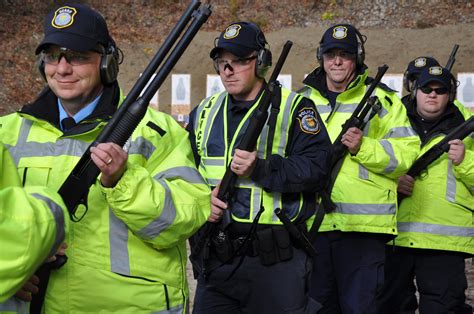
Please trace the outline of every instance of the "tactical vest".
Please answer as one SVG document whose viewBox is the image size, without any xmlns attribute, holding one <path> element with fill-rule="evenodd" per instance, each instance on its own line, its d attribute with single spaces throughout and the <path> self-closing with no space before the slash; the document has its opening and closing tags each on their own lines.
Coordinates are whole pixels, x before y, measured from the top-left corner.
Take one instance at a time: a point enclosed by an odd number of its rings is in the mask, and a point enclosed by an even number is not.
<svg viewBox="0 0 474 314">
<path fill-rule="evenodd" d="M 252 115 L 258 106 L 261 98 L 252 106 L 239 124 L 232 138 L 228 139 L 228 128 L 227 121 L 229 105 L 228 92 L 223 92 L 214 95 L 202 101 L 197 108 L 194 124 L 198 154 L 201 158 L 198 170 L 211 186 L 216 186 L 223 177 L 227 167 L 231 162 L 234 151 L 246 129 Z M 285 209 L 288 216 L 293 220 L 300 215 L 303 204 L 303 195 L 299 193 L 284 194 L 277 192 L 266 191 L 260 186 L 249 178 L 240 178 L 236 181 L 235 192 L 230 205 L 233 220 L 243 223 L 251 223 L 259 211 L 262 205 L 265 210 L 259 220 L 260 224 L 282 224 L 274 213 L 274 209 L 279 208 Z M 263 159 L 273 153 L 287 158 L 286 152 L 289 131 L 292 126 L 292 118 L 295 109 L 302 98 L 298 94 L 282 88 L 280 111 L 277 117 L 271 152 L 266 152 L 269 131 L 268 123 L 263 129 L 256 146 L 258 158 Z"/>
</svg>

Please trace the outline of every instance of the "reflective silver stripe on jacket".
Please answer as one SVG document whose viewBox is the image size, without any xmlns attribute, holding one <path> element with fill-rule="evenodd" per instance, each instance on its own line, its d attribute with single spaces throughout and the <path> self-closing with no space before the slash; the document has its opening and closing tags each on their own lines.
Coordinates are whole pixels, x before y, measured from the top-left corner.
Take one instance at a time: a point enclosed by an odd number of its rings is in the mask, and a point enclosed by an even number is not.
<svg viewBox="0 0 474 314">
<path fill-rule="evenodd" d="M 303 96 L 308 97 L 306 98 L 310 98 L 312 91 L 312 89 L 310 87 L 306 86 L 299 92 L 302 92 Z"/>
<path fill-rule="evenodd" d="M 474 237 L 474 228 L 470 227 L 447 226 L 445 225 L 433 224 L 414 222 L 397 222 L 398 232 L 413 232 L 429 234 L 433 234 L 447 236 Z"/>
<path fill-rule="evenodd" d="M 28 314 L 29 312 L 29 307 L 30 303 L 29 302 L 21 301 L 15 297 L 13 295 L 12 297 L 8 299 L 4 302 L 0 304 L 0 311 L 3 312 L 12 312 L 20 314 Z"/>
<path fill-rule="evenodd" d="M 358 164 L 359 172 L 359 178 L 367 180 L 369 179 L 369 173 L 368 169 L 363 166 L 362 164 Z"/>
<path fill-rule="evenodd" d="M 331 112 L 331 106 L 329 104 L 325 104 L 323 105 L 316 105 L 316 108 L 319 114 L 321 115 L 326 114 Z"/>
<path fill-rule="evenodd" d="M 81 157 L 89 146 L 90 143 L 76 139 L 66 138 L 59 139 L 55 142 L 44 142 L 44 143 L 28 141 L 27 140 L 33 121 L 25 119 L 22 119 L 18 140 L 15 146 L 7 145 L 7 147 L 17 166 L 18 166 L 20 158 L 39 157 L 47 157 L 70 156 Z M 139 154 L 148 159 L 156 149 L 150 141 L 143 137 L 139 137 L 131 143 L 129 154 Z"/>
<path fill-rule="evenodd" d="M 257 157 L 261 159 L 265 159 L 265 153 L 266 145 L 268 138 L 269 127 L 268 126 L 268 122 L 270 118 L 271 114 L 270 115 L 271 109 L 271 105 L 267 110 L 268 114 L 263 128 L 259 136 L 257 151 Z M 267 152 L 267 154 L 271 154 L 271 152 Z"/>
<path fill-rule="evenodd" d="M 205 166 L 224 166 L 225 164 L 225 160 L 223 159 L 212 159 L 204 157 L 202 158 L 201 159 L 201 164 Z"/>
<path fill-rule="evenodd" d="M 353 113 L 357 107 L 359 105 L 357 104 L 340 104 L 340 105 L 335 107 L 335 112 L 342 113 Z"/>
<path fill-rule="evenodd" d="M 200 103 L 205 105 L 198 105 L 198 107 L 196 109 L 196 113 L 194 121 L 193 121 L 195 129 L 198 127 L 199 122 L 202 111 L 207 103 L 210 101 L 212 97 L 208 97 Z"/>
<path fill-rule="evenodd" d="M 50 252 L 48 256 L 52 256 L 56 253 L 59 246 L 65 239 L 65 230 L 64 228 L 65 224 L 63 211 L 60 205 L 59 205 L 51 199 L 37 193 L 33 193 L 32 196 L 36 198 L 45 202 L 49 208 L 54 218 L 56 226 L 56 231 L 55 240 Z"/>
<path fill-rule="evenodd" d="M 336 203 L 336 212 L 344 214 L 365 215 L 394 215 L 396 212 L 396 204 L 364 204 L 342 203 Z"/>
<path fill-rule="evenodd" d="M 154 312 L 151 313 L 155 314 L 179 314 L 183 313 L 184 307 L 185 306 L 181 304 L 179 305 L 174 307 L 167 310 L 160 311 Z"/>
<path fill-rule="evenodd" d="M 446 190 L 446 199 L 450 202 L 455 202 L 456 198 L 456 179 L 452 170 L 452 161 L 448 159 L 447 183 Z"/>
<path fill-rule="evenodd" d="M 83 152 L 88 148 L 89 143 L 83 141 L 75 140 L 68 138 L 59 139 L 57 142 L 47 142 L 43 143 L 27 141 L 31 128 L 34 122 L 23 118 L 20 128 L 17 142 L 15 146 L 7 145 L 7 147 L 14 160 L 17 167 L 21 158 L 55 156 L 67 155 L 72 156 L 82 156 Z"/>
<path fill-rule="evenodd" d="M 380 119 L 384 118 L 388 113 L 388 111 L 382 106 L 378 112 L 379 113 L 377 113 Z"/>
<path fill-rule="evenodd" d="M 390 129 L 388 133 L 383 137 L 384 139 L 393 138 L 402 138 L 414 136 L 417 136 L 417 134 L 412 127 L 407 126 L 405 127 L 397 127 Z"/>
<path fill-rule="evenodd" d="M 382 146 L 389 157 L 389 162 L 385 169 L 384 168 L 383 173 L 391 173 L 395 170 L 399 163 L 395 155 L 395 153 L 391 143 L 389 141 L 385 140 L 380 140 L 379 142 Z"/>
<path fill-rule="evenodd" d="M 196 148 L 199 150 L 202 149 L 201 157 L 202 156 L 207 156 L 207 151 L 206 144 L 209 136 L 210 131 L 209 131 L 211 127 L 214 120 L 213 116 L 214 117 L 222 105 L 223 100 L 224 100 L 227 95 L 227 92 L 222 92 L 218 97 L 215 104 L 212 105 L 211 110 L 209 113 L 205 127 L 203 133 L 203 138 L 201 142 L 201 147 Z M 197 123 L 195 126 L 194 124 L 195 130 L 196 133 L 199 126 Z"/>
<path fill-rule="evenodd" d="M 144 239 L 152 239 L 159 235 L 165 229 L 172 224 L 176 215 L 176 209 L 171 197 L 171 192 L 167 184 L 163 179 L 176 178 L 181 178 L 192 183 L 200 183 L 205 184 L 200 174 L 194 168 L 188 167 L 175 167 L 154 175 L 154 179 L 158 181 L 165 189 L 165 197 L 163 210 L 160 216 L 145 227 L 137 232 L 136 234 Z M 112 210 L 113 209 L 109 209 L 110 225 L 110 233 L 111 267 L 112 271 L 121 274 L 130 275 L 130 271 L 128 245 L 128 229 L 125 223 L 116 217 Z"/>
<path fill-rule="evenodd" d="M 176 216 L 176 208 L 172 199 L 171 191 L 166 181 L 168 179 L 180 179 L 195 184 L 207 184 L 198 171 L 193 168 L 192 167 L 179 167 L 171 168 L 155 175 L 154 178 L 156 180 L 162 185 L 165 190 L 165 197 L 163 209 L 161 215 L 137 232 L 138 236 L 144 239 L 154 239 L 163 231 L 167 229 L 173 222 Z"/>
<path fill-rule="evenodd" d="M 116 217 L 111 208 L 109 208 L 109 229 L 110 251 L 110 257 L 111 271 L 117 273 L 125 275 L 131 275 L 130 268 L 129 260 L 128 241 L 128 227 L 123 221 Z"/>
<path fill-rule="evenodd" d="M 294 100 L 298 94 L 291 92 L 287 99 L 286 103 L 285 110 L 283 114 L 281 125 L 281 131 L 280 142 L 278 148 L 278 154 L 283 157 L 285 157 L 284 153 L 284 148 L 286 147 L 287 143 L 287 139 L 288 129 L 290 125 L 290 118 L 292 106 L 291 105 Z"/>
<path fill-rule="evenodd" d="M 143 156 L 148 160 L 154 152 L 156 149 L 152 142 L 143 137 L 140 136 L 131 142 L 131 144 L 130 148 L 128 152 L 129 155 L 136 154 L 138 154 Z"/>
</svg>

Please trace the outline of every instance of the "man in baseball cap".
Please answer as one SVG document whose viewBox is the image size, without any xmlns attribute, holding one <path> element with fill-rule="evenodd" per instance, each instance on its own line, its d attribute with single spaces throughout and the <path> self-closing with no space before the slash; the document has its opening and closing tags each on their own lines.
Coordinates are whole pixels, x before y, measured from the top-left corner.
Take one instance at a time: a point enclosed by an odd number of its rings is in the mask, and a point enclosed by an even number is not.
<svg viewBox="0 0 474 314">
<path fill-rule="evenodd" d="M 344 51 L 356 55 L 358 47 L 357 30 L 352 25 L 348 24 L 343 24 L 341 25 L 336 25 L 328 29 L 324 34 L 320 43 L 320 53 L 323 54 L 331 50 L 336 48 L 341 49 Z"/>
<path fill-rule="evenodd" d="M 371 80 L 368 76 L 369 71 L 364 62 L 364 45 L 366 38 L 351 24 L 337 24 L 328 28 L 323 35 L 316 53 L 319 64 L 303 81 L 305 85 L 299 93 L 313 100 L 332 139 L 340 138 L 340 142 L 333 145 L 343 145 L 348 153 L 332 171 L 332 189 L 331 198 L 337 210 L 327 212 L 319 229 L 319 234 L 313 245 L 319 254 L 314 260 L 310 295 L 324 306 L 323 313 L 371 313 L 377 311 L 374 307 L 376 297 L 380 290 L 385 259 L 385 242 L 396 235 L 396 197 L 386 198 L 388 189 L 393 197 L 396 190 L 396 175 L 405 171 L 416 157 L 419 147 L 419 139 L 411 132 L 405 109 L 395 92 L 383 84 L 379 84 L 374 91 L 382 110 L 363 127 L 352 127 L 342 133 L 344 123 L 349 120 L 369 87 Z M 381 182 L 374 184 L 368 182 Z"/>
<path fill-rule="evenodd" d="M 279 220 L 275 220 L 274 204 L 283 204 L 294 222 L 301 228 L 305 228 L 309 218 L 314 214 L 315 195 L 327 177 L 330 152 L 330 141 L 314 105 L 310 100 L 282 87 L 276 87 L 272 99 L 269 131 L 260 134 L 257 147 L 241 149 L 239 142 L 261 103 L 266 85 L 265 74 L 271 64 L 271 53 L 266 47 L 265 37 L 258 26 L 249 22 L 238 22 L 228 25 L 220 35 L 210 53 L 216 71 L 225 87 L 225 91 L 217 93 L 202 101 L 191 113 L 187 128 L 198 169 L 212 188 L 210 223 L 219 223 L 225 213 L 229 214 L 230 226 L 220 234 L 197 233 L 193 240 L 192 251 L 192 262 L 199 274 L 193 309 L 194 314 L 243 313 L 255 313 L 268 314 L 287 312 L 316 313 L 319 305 L 310 298 L 307 280 L 302 274 L 309 274 L 311 266 L 307 252 L 291 238 L 287 230 Z M 228 166 L 239 179 L 232 188 L 235 192 L 228 202 L 218 199 L 220 183 Z M 213 243 L 209 246 L 197 244 Z M 285 248 L 280 248 L 283 240 Z"/>
<path fill-rule="evenodd" d="M 101 173 L 88 190 L 84 203 L 89 205 L 79 207 L 76 221 L 65 241 L 68 245 L 67 262 L 59 269 L 51 269 L 51 276 L 40 278 L 41 293 L 34 295 L 30 313 L 87 313 L 101 311 L 112 313 L 185 313 L 188 303 L 188 290 L 186 280 L 186 241 L 206 220 L 210 211 L 210 189 L 197 173 L 185 130 L 169 115 L 147 108 L 143 118 L 130 137 L 131 154 L 113 142 L 94 143 L 125 99 L 116 79 L 118 68 L 117 56 L 104 17 L 85 5 L 62 5 L 48 13 L 44 21 L 45 35 L 35 52 L 40 54 L 40 70 L 48 86 L 30 103 L 22 107 L 20 111 L 0 118 L 0 137 L 15 154 L 24 186 L 36 185 L 47 186 L 58 190 L 70 173 L 78 174 L 74 169 L 82 154 Z M 31 301 L 31 294 L 38 291 L 36 276 L 30 282 L 25 284 L 17 296 L 23 296 L 25 301 Z M 0 310 L 24 312 L 26 304 L 14 299 L 0 305 Z M 73 187 L 61 194 L 66 198 L 77 192 Z"/>
<path fill-rule="evenodd" d="M 466 303 L 465 291 L 467 287 L 465 268 L 465 258 L 474 255 L 474 245 L 471 235 L 466 234 L 466 230 L 472 229 L 472 212 L 474 208 L 474 198 L 472 192 L 474 161 L 473 141 L 468 138 L 454 138 L 447 142 L 448 150 L 428 166 L 420 177 L 413 177 L 407 174 L 399 177 L 397 191 L 402 196 L 397 213 L 398 235 L 387 247 L 387 257 L 385 267 L 385 283 L 378 301 L 378 313 L 414 313 L 417 307 L 420 313 L 472 313 L 472 307 Z M 409 120 L 414 130 L 421 139 L 421 158 L 444 137 L 472 116 L 471 112 L 459 103 L 454 102 L 457 82 L 447 69 L 439 66 L 432 66 L 423 69 L 415 83 L 414 92 L 414 99 L 406 104 Z M 416 276 L 416 288 L 413 283 Z M 418 288 L 418 299 L 415 293 Z"/>
<path fill-rule="evenodd" d="M 427 56 L 420 56 L 411 61 L 408 65 L 403 77 L 403 85 L 406 91 L 406 92 L 410 93 L 412 91 L 413 85 L 418 78 L 421 72 L 426 68 L 434 66 L 440 66 L 439 62 L 435 58 Z"/>
</svg>

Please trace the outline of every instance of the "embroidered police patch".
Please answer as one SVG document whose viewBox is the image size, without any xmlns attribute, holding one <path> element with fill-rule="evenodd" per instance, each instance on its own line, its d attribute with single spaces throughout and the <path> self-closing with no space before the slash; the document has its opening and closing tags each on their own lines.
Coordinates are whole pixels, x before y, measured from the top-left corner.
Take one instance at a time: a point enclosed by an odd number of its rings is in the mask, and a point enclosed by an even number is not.
<svg viewBox="0 0 474 314">
<path fill-rule="evenodd" d="M 313 134 L 318 134 L 320 131 L 320 125 L 317 118 L 316 117 L 317 114 L 313 108 L 303 108 L 298 112 L 297 117 L 298 120 L 300 125 L 301 130 L 306 133 Z"/>
<path fill-rule="evenodd" d="M 52 20 L 51 23 L 53 27 L 58 28 L 64 28 L 69 26 L 73 24 L 74 20 L 74 16 L 75 16 L 77 12 L 76 9 L 68 6 L 64 6 L 56 10 Z"/>
<path fill-rule="evenodd" d="M 434 75 L 438 75 L 436 76 L 442 75 L 442 68 L 438 66 L 434 66 L 429 68 L 429 74 Z"/>
<path fill-rule="evenodd" d="M 417 67 L 422 67 L 426 66 L 426 58 L 422 57 L 418 58 L 414 61 L 414 66 Z"/>
<path fill-rule="evenodd" d="M 231 39 L 237 37 L 241 28 L 241 26 L 237 24 L 234 24 L 227 27 L 223 37 L 226 39 Z"/>
<path fill-rule="evenodd" d="M 338 39 L 342 39 L 346 37 L 347 35 L 347 28 L 343 26 L 336 26 L 333 30 L 333 38 Z"/>
</svg>

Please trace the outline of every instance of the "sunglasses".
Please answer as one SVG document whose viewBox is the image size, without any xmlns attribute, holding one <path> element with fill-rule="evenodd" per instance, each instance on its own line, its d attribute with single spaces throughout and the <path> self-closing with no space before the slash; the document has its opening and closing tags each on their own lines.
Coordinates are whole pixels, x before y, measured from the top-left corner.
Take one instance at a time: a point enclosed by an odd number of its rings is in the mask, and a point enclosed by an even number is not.
<svg viewBox="0 0 474 314">
<path fill-rule="evenodd" d="M 64 57 L 67 63 L 74 66 L 79 65 L 89 64 L 94 62 L 94 55 L 98 53 L 92 51 L 85 52 L 81 52 L 75 51 L 65 48 L 56 49 L 46 50 L 41 53 L 41 57 L 44 62 L 51 65 L 58 65 L 62 57 Z"/>
<path fill-rule="evenodd" d="M 448 88 L 444 87 L 434 88 L 428 87 L 430 86 L 424 86 L 426 87 L 421 87 L 420 90 L 425 94 L 429 94 L 433 91 L 438 95 L 443 95 L 448 93 Z"/>
<path fill-rule="evenodd" d="M 347 51 L 330 51 L 323 53 L 323 58 L 326 60 L 331 61 L 335 59 L 337 57 L 341 58 L 343 60 L 351 60 L 356 58 L 355 54 L 346 52 Z"/>
</svg>

